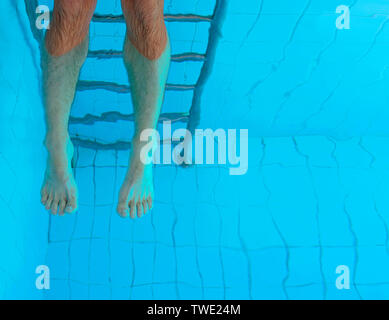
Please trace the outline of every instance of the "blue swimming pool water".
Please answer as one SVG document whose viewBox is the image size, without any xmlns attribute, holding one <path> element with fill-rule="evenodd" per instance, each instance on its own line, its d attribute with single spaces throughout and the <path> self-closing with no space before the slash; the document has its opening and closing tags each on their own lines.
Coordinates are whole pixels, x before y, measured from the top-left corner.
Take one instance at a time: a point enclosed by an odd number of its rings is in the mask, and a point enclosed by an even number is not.
<svg viewBox="0 0 389 320">
<path fill-rule="evenodd" d="M 39 205 L 39 192 L 46 156 L 41 145 L 44 133 L 43 112 L 39 90 L 40 73 L 37 35 L 32 32 L 24 1 L 5 0 L 0 5 L 3 16 L 0 31 L 1 60 L 0 67 L 2 106 L 0 113 L 0 208 L 0 298 L 70 299 L 389 299 L 389 160 L 388 101 L 389 4 L 383 0 L 297 0 L 227 1 L 201 0 L 195 1 L 165 0 L 165 11 L 173 57 L 162 115 L 173 120 L 173 128 L 185 128 L 198 120 L 198 128 L 249 129 L 249 162 L 247 175 L 231 176 L 227 165 L 198 165 L 185 168 L 173 165 L 156 165 L 154 179 L 156 200 L 153 212 L 139 220 L 123 220 L 115 214 L 117 192 L 126 168 L 133 123 L 130 116 L 132 109 L 125 71 L 120 56 L 125 29 L 124 22 L 106 19 L 107 14 L 120 15 L 120 1 L 99 0 L 91 30 L 90 54 L 83 68 L 71 116 L 70 131 L 76 147 L 75 173 L 80 192 L 79 213 L 62 217 L 49 216 Z M 50 290 L 37 290 L 35 269 L 39 264 L 50 267 Z M 350 6 L 350 29 L 336 29 L 338 5 Z M 350 289 L 339 289 L 336 284 L 338 266 L 346 266 L 350 277 Z M 43 0 L 38 3 L 52 6 L 52 1 Z M 181 15 L 196 15 L 184 20 Z"/>
</svg>

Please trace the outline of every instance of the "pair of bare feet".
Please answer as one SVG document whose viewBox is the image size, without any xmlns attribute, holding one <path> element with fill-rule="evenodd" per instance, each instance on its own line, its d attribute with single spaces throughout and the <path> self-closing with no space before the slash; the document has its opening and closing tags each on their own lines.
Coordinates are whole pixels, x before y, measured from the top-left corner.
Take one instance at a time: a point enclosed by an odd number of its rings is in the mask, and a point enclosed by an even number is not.
<svg viewBox="0 0 389 320">
<path fill-rule="evenodd" d="M 48 151 L 47 165 L 41 192 L 41 201 L 45 208 L 55 215 L 58 213 L 60 215 L 77 211 L 78 205 L 78 191 L 73 174 L 71 163 L 74 151 L 72 143 L 68 136 L 65 144 L 61 145 L 58 141 L 46 141 L 45 145 Z M 133 143 L 128 169 L 123 183 L 120 190 L 117 208 L 118 214 L 122 217 L 128 217 L 135 218 L 136 216 L 140 217 L 151 209 L 153 204 L 153 192 L 152 165 L 146 165 L 141 161 L 140 154 L 141 145 L 138 143 Z"/>
</svg>

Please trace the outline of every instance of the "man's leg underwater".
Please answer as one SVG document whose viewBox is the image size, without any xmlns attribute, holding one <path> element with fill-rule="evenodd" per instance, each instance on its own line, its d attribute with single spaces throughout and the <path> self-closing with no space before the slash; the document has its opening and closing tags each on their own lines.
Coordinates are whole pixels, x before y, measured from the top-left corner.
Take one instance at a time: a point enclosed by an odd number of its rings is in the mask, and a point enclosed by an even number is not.
<svg viewBox="0 0 389 320">
<path fill-rule="evenodd" d="M 73 156 L 73 147 L 68 134 L 68 122 L 71 105 L 73 101 L 80 69 L 87 55 L 88 49 L 88 38 L 89 26 L 96 4 L 96 0 L 55 0 L 52 22 L 45 38 L 45 47 L 42 58 L 43 83 L 46 129 L 45 145 L 48 152 L 47 166 L 41 192 L 41 201 L 45 208 L 55 215 L 58 211 L 61 216 L 65 212 L 71 213 L 77 209 L 77 189 L 71 169 L 71 160 Z"/>
<path fill-rule="evenodd" d="M 122 6 L 127 25 L 127 31 L 123 48 L 124 62 L 128 73 L 134 107 L 135 121 L 135 132 L 132 142 L 132 148 L 127 172 L 122 186 L 120 190 L 117 211 L 123 217 L 130 216 L 135 218 L 136 212 L 139 218 L 152 207 L 153 197 L 152 163 L 145 165 L 140 158 L 140 151 L 147 142 L 140 142 L 140 135 L 144 129 L 155 129 L 157 124 L 163 99 L 166 80 L 170 62 L 170 46 L 163 17 L 163 0 L 122 0 Z"/>
</svg>

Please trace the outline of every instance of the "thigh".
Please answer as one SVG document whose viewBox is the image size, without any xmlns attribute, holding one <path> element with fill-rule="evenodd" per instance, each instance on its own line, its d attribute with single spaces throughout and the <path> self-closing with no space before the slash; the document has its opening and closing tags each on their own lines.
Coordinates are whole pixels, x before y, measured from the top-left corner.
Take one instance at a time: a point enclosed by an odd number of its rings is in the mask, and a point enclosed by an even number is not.
<svg viewBox="0 0 389 320">
<path fill-rule="evenodd" d="M 67 23 L 71 22 L 73 23 L 77 23 L 77 26 L 84 25 L 88 25 L 93 15 L 96 6 L 97 0 L 54 0 L 53 23 Z"/>
<path fill-rule="evenodd" d="M 163 18 L 164 0 L 121 0 L 122 5 L 123 13 L 127 21 L 128 20 L 139 20 L 149 22 L 153 19 Z"/>
<path fill-rule="evenodd" d="M 159 57 L 165 48 L 167 39 L 166 26 L 165 28 L 163 11 L 164 7 L 164 0 L 122 0 L 123 13 L 126 20 L 127 28 L 127 36 L 132 43 L 142 55 L 149 59 L 155 59 Z"/>
<path fill-rule="evenodd" d="M 89 30 L 89 25 L 93 15 L 96 6 L 97 0 L 55 0 L 52 20 L 50 24 L 50 28 L 47 33 L 46 40 L 46 46 L 49 53 L 56 55 L 60 55 L 65 53 L 77 45 L 80 44 L 87 34 Z"/>
</svg>

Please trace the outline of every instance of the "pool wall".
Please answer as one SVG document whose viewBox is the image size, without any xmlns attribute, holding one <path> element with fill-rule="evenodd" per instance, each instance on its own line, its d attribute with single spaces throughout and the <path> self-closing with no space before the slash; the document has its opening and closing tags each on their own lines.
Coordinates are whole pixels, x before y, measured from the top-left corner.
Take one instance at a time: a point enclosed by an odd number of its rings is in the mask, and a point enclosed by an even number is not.
<svg viewBox="0 0 389 320">
<path fill-rule="evenodd" d="M 14 2 L 6 0 L 0 6 L 5 15 L 0 30 L 2 54 L 8 58 L 0 70 L 2 96 L 5 106 L 1 108 L 0 145 L 1 263 L 0 298 L 100 299 L 389 299 L 389 160 L 387 72 L 387 1 L 341 1 L 348 5 L 355 4 L 355 30 L 335 31 L 337 0 L 264 1 L 262 10 L 257 1 L 248 1 L 244 7 L 237 1 L 226 1 L 228 9 L 214 66 L 203 91 L 200 127 L 249 128 L 249 168 L 246 175 L 231 176 L 226 165 L 201 165 L 185 168 L 173 165 L 157 165 L 155 169 L 155 205 L 151 213 L 138 220 L 122 219 L 115 212 L 118 191 L 127 166 L 129 141 L 132 128 L 130 94 L 92 86 L 90 81 L 127 83 L 121 59 L 96 59 L 96 50 L 121 50 L 125 27 L 123 23 L 93 22 L 91 26 L 91 45 L 94 55 L 88 57 L 80 76 L 84 84 L 78 92 L 72 111 L 71 132 L 76 143 L 75 174 L 79 190 L 79 209 L 77 214 L 61 217 L 48 215 L 39 205 L 39 192 L 45 161 L 42 143 L 44 129 L 39 84 L 38 49 L 30 30 L 22 1 Z M 191 48 L 197 53 L 207 47 L 209 22 L 170 22 L 168 26 L 175 54 L 179 55 Z M 165 8 L 170 14 L 191 13 L 209 15 L 215 2 L 200 0 L 194 5 L 186 1 L 168 0 Z M 175 61 L 170 74 L 171 83 L 193 83 L 200 67 Z M 164 112 L 188 112 L 187 91 L 168 90 Z M 51 269 L 51 288 L 42 295 L 35 287 L 35 267 L 46 263 Z M 120 15 L 120 1 L 100 1 L 96 13 Z M 338 288 L 339 265 L 349 269 L 350 288 Z M 271 74 L 265 82 L 259 81 L 255 68 Z M 345 74 L 339 88 L 335 70 Z M 277 71 L 270 61 L 282 56 Z M 317 66 L 319 56 L 320 65 L 307 73 L 302 67 Z M 318 31 L 312 25 L 325 32 L 326 37 L 317 37 Z M 269 25 L 278 37 L 270 37 Z M 176 121 L 175 126 L 185 126 L 185 122 Z M 119 121 L 112 115 L 123 114 Z M 322 84 L 324 74 L 329 85 Z M 349 115 L 348 121 L 343 122 L 344 115 Z M 354 64 L 359 58 L 364 64 Z"/>
<path fill-rule="evenodd" d="M 0 298 L 5 299 L 25 298 L 38 299 L 42 297 L 42 292 L 35 288 L 35 268 L 39 265 L 45 264 L 45 257 L 47 249 L 48 215 L 43 209 L 39 201 L 39 196 L 45 162 L 45 153 L 42 145 L 44 130 L 43 112 L 40 91 L 40 84 L 39 51 L 37 43 L 33 37 L 23 1 L 3 0 L 0 4 L 2 15 L 0 22 L 0 51 L 3 58 L 0 64 L 0 94 L 1 98 L 0 119 L 0 235 Z"/>
</svg>

